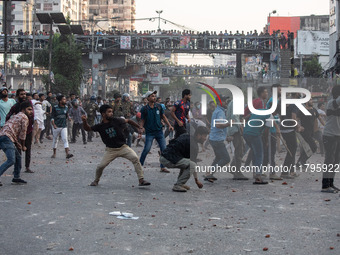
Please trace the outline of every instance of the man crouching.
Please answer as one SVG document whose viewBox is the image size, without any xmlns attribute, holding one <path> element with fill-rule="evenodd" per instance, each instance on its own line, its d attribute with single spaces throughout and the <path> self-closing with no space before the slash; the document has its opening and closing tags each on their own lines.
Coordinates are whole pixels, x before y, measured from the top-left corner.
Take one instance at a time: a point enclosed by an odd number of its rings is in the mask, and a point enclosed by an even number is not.
<svg viewBox="0 0 340 255">
<path fill-rule="evenodd" d="M 198 152 L 199 150 L 198 143 L 203 144 L 206 139 L 209 132 L 206 127 L 200 126 L 195 130 L 194 136 L 190 136 L 189 134 L 182 134 L 176 139 L 171 140 L 169 144 L 163 152 L 160 158 L 160 163 L 169 168 L 180 168 L 180 172 L 177 181 L 172 190 L 176 192 L 185 192 L 191 188 L 185 184 L 189 179 L 191 174 L 193 174 L 197 185 L 200 188 L 204 187 L 202 183 L 198 181 L 197 173 L 195 171 L 197 159 Z"/>
</svg>

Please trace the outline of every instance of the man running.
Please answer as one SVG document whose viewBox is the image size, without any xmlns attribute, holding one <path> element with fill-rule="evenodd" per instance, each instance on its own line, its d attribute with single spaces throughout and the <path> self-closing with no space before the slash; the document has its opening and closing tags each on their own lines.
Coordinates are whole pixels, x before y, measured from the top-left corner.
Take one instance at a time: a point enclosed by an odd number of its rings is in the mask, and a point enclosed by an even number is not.
<svg viewBox="0 0 340 255">
<path fill-rule="evenodd" d="M 27 129 L 25 143 L 26 150 L 25 153 L 25 165 L 26 169 L 25 172 L 28 173 L 33 173 L 35 172 L 30 169 L 31 156 L 32 138 L 34 118 L 34 110 L 32 110 L 32 115 L 28 116 L 29 122 Z M 16 92 L 16 96 L 18 101 L 10 110 L 6 117 L 6 121 L 7 121 L 14 115 L 19 113 L 20 111 L 20 107 L 21 103 L 25 102 L 26 100 L 26 91 L 23 89 L 18 89 Z M 28 102 L 32 102 L 30 101 L 27 100 Z"/>
<path fill-rule="evenodd" d="M 64 144 L 64 146 L 66 155 L 66 159 L 73 157 L 73 156 L 74 155 L 69 153 L 69 147 L 67 131 L 68 108 L 66 105 L 66 97 L 62 95 L 57 96 L 58 104 L 59 105 L 54 106 L 52 112 L 51 120 L 53 129 L 53 154 L 51 158 L 56 158 L 56 151 L 58 143 L 59 137 L 60 134 Z"/>
<path fill-rule="evenodd" d="M 156 139 L 159 145 L 161 153 L 165 149 L 166 145 L 165 139 L 162 130 L 162 126 L 161 119 L 163 119 L 165 123 L 169 126 L 169 130 L 172 132 L 173 128 L 166 117 L 164 113 L 163 109 L 160 105 L 156 103 L 156 95 L 157 91 L 151 92 L 153 91 L 149 91 L 144 95 L 148 100 L 148 104 L 142 107 L 141 112 L 141 126 L 144 127 L 146 135 L 145 141 L 145 145 L 142 153 L 140 159 L 141 164 L 144 165 L 145 160 L 148 153 L 149 153 L 154 139 Z M 165 173 L 169 173 L 169 171 L 161 165 L 161 172 Z"/>
<path fill-rule="evenodd" d="M 99 182 L 102 175 L 104 169 L 114 160 L 119 157 L 122 157 L 127 159 L 133 163 L 136 172 L 139 180 L 139 186 L 147 186 L 151 184 L 144 180 L 143 171 L 137 155 L 130 147 L 126 145 L 126 135 L 127 123 L 136 127 L 139 129 L 139 135 L 142 131 L 142 128 L 136 123 L 130 120 L 121 118 L 113 118 L 113 108 L 108 105 L 102 105 L 99 110 L 102 118 L 102 122 L 98 124 L 91 127 L 88 125 L 86 116 L 84 115 L 82 116 L 83 126 L 86 131 L 91 132 L 89 131 L 99 132 L 102 140 L 106 146 L 106 151 L 103 158 L 101 162 L 97 167 L 95 176 L 95 180 L 89 186 L 97 186 Z"/>
<path fill-rule="evenodd" d="M 0 131 L 0 149 L 4 151 L 8 160 L 0 166 L 0 176 L 9 168 L 14 164 L 14 177 L 12 180 L 12 184 L 26 184 L 28 183 L 20 178 L 21 167 L 21 154 L 19 150 L 26 151 L 25 142 L 27 129 L 29 122 L 29 118 L 32 114 L 32 106 L 30 102 L 23 102 L 20 106 L 20 112 L 8 120 Z M 0 187 L 2 184 L 0 181 Z"/>
</svg>

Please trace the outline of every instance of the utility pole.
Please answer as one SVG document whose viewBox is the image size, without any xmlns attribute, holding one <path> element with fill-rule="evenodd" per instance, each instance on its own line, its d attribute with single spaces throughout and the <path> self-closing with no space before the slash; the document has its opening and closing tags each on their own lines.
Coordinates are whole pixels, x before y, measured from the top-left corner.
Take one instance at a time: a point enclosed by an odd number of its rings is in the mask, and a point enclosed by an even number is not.
<svg viewBox="0 0 340 255">
<path fill-rule="evenodd" d="M 156 14 L 157 13 L 159 17 L 158 18 L 158 31 L 162 30 L 161 29 L 160 26 L 160 18 L 161 20 L 160 16 L 163 11 L 164 10 L 156 10 Z"/>
<path fill-rule="evenodd" d="M 53 22 L 52 20 L 50 26 L 49 43 L 49 72 L 48 83 L 47 90 L 50 91 L 51 91 L 51 75 L 52 69 L 51 71 L 52 65 L 52 47 L 53 31 Z"/>
<path fill-rule="evenodd" d="M 32 93 L 34 86 L 33 68 L 34 66 L 35 48 L 35 25 L 36 7 L 36 0 L 33 0 L 33 26 L 32 31 L 33 35 L 32 42 L 33 40 L 32 50 L 32 54 L 31 59 L 32 57 L 31 64 L 31 69 L 30 86 L 30 92 Z"/>
<path fill-rule="evenodd" d="M 11 1 L 7 1 L 8 0 L 4 1 L 3 10 L 3 23 L 4 41 L 4 75 L 6 78 L 7 72 L 7 61 L 8 43 L 8 9 L 11 11 L 12 10 L 8 8 L 8 2 L 9 2 L 11 8 Z M 6 80 L 5 81 L 6 83 Z"/>
</svg>

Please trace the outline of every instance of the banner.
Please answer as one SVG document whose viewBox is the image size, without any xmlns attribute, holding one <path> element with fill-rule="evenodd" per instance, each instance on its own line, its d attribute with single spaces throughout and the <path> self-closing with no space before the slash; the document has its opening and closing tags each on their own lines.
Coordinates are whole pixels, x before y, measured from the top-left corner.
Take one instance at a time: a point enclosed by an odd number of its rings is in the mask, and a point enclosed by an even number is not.
<svg viewBox="0 0 340 255">
<path fill-rule="evenodd" d="M 142 89 L 142 93 L 143 95 L 147 92 L 149 91 L 149 82 L 145 82 L 145 81 L 141 83 Z"/>
<path fill-rule="evenodd" d="M 328 32 L 316 31 L 304 31 L 301 30 L 297 31 L 297 49 L 296 54 L 299 55 L 319 55 L 328 56 L 329 54 L 329 34 Z"/>
<path fill-rule="evenodd" d="M 131 36 L 121 36 L 120 39 L 120 48 L 123 49 L 131 49 Z"/>
<path fill-rule="evenodd" d="M 157 84 L 158 85 L 169 85 L 170 83 L 170 78 L 168 77 L 162 77 L 159 81 L 155 82 L 156 81 L 152 81 L 151 84 L 153 85 Z"/>
<path fill-rule="evenodd" d="M 180 45 L 180 49 L 189 49 L 190 45 L 190 38 L 191 40 L 190 36 L 181 36 Z"/>
</svg>

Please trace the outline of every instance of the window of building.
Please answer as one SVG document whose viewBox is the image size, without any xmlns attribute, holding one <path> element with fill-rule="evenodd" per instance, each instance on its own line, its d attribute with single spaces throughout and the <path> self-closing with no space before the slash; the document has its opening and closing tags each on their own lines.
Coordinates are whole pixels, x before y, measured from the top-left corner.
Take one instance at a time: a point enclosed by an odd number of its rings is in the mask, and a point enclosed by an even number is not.
<svg viewBox="0 0 340 255">
<path fill-rule="evenodd" d="M 49 32 L 50 30 L 50 25 L 46 24 L 43 24 L 43 31 L 45 32 Z"/>
<path fill-rule="evenodd" d="M 42 10 L 47 11 L 52 11 L 53 9 L 53 4 L 51 3 L 44 3 L 44 9 Z"/>
<path fill-rule="evenodd" d="M 89 13 L 92 14 L 97 14 L 97 9 L 89 9 Z"/>
<path fill-rule="evenodd" d="M 41 9 L 41 3 L 36 3 L 36 9 L 39 10 Z"/>
</svg>

